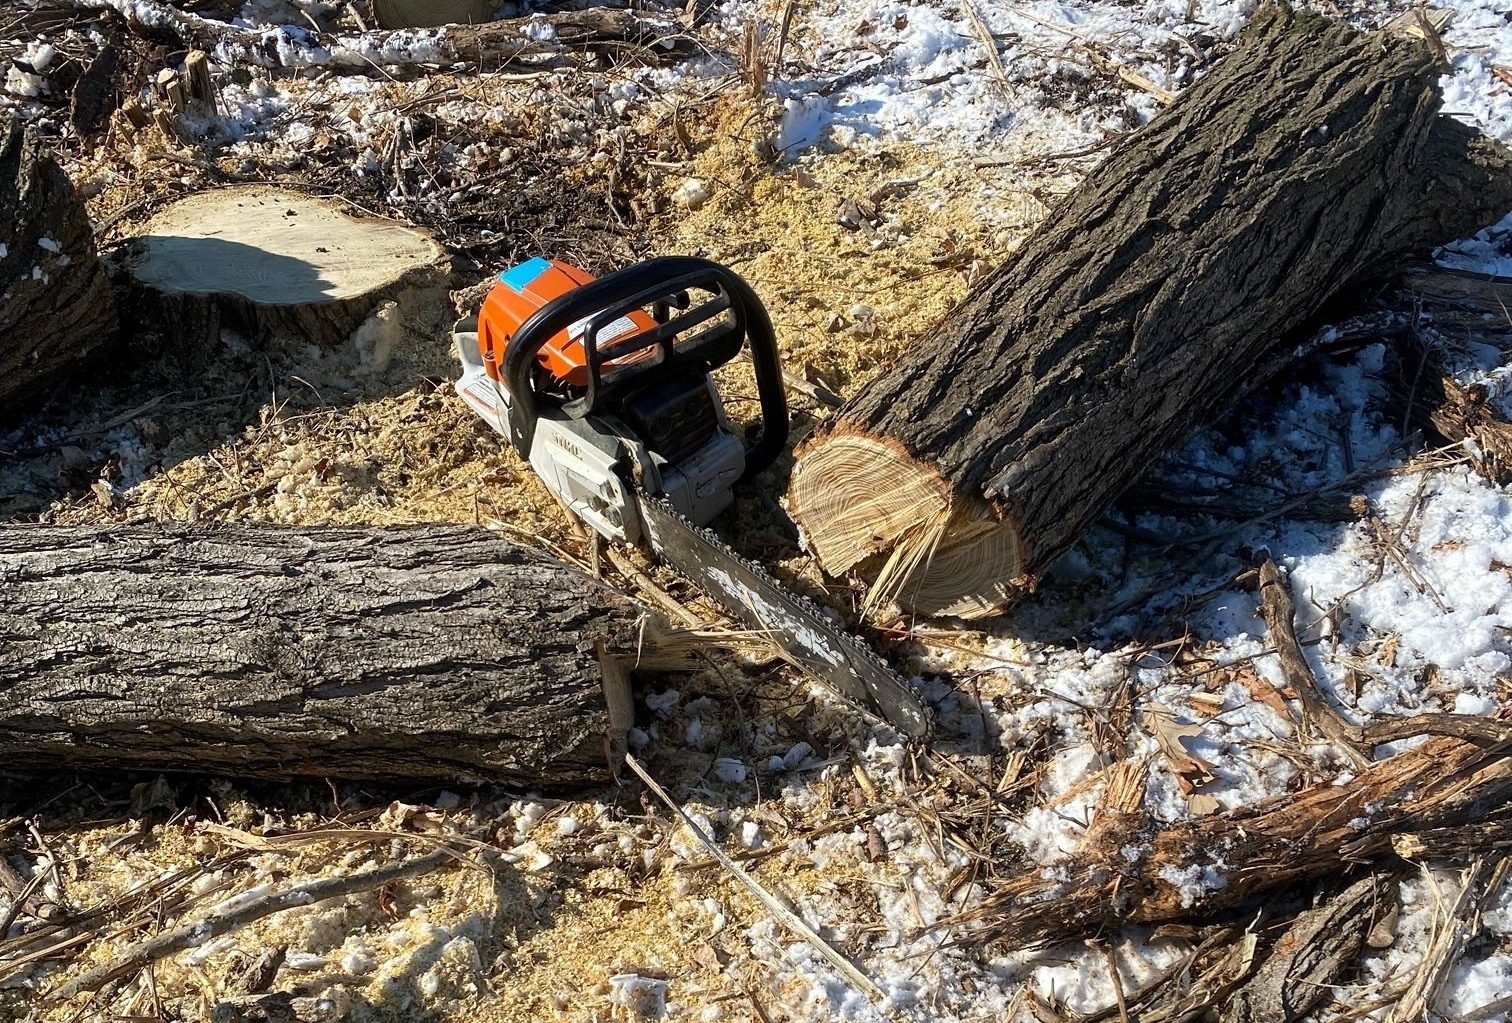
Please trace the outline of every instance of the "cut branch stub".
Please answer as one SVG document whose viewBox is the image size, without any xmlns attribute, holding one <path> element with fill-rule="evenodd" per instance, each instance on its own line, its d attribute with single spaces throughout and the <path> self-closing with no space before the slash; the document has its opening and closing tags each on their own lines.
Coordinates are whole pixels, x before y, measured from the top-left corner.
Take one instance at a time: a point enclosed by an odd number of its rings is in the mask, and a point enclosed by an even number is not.
<svg viewBox="0 0 1512 1023">
<path fill-rule="evenodd" d="M 263 341 L 285 336 L 327 345 L 342 341 L 380 304 L 414 288 L 438 290 L 447 282 L 442 248 L 428 233 L 390 220 L 352 216 L 331 200 L 276 188 L 257 186 L 208 190 L 171 204 L 142 226 L 128 247 L 123 266 L 138 297 L 142 319 L 155 323 L 182 345 L 215 340 L 224 325 Z"/>
<path fill-rule="evenodd" d="M 1230 408 L 1237 397 L 1297 358 L 1299 331 L 1341 293 L 1392 272 L 1410 253 L 1469 234 L 1512 208 L 1512 155 L 1438 113 L 1440 67 L 1423 41 L 1364 34 L 1319 15 L 1270 5 L 1262 10 L 1233 53 L 1140 131 L 1123 141 L 1002 267 L 986 278 L 938 328 L 850 400 L 829 428 L 800 449 L 790 489 L 791 510 L 817 560 L 832 574 L 856 572 L 872 581 L 871 610 L 894 602 L 919 613 L 978 617 L 997 611 L 1028 591 L 1112 501 L 1197 424 Z"/>
</svg>

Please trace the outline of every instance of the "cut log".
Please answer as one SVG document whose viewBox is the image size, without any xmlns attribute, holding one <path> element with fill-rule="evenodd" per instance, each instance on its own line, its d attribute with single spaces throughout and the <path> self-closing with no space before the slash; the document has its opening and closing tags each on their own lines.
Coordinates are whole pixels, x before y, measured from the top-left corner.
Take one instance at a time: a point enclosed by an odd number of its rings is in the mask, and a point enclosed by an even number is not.
<svg viewBox="0 0 1512 1023">
<path fill-rule="evenodd" d="M 686 635 L 661 627 L 634 602 L 570 567 L 479 528 L 441 526 L 368 530 L 225 527 L 182 530 L 126 527 L 105 530 L 27 525 L 0 528 L 0 765 L 12 769 L 140 769 L 272 778 L 307 776 L 446 784 L 475 781 L 554 789 L 604 779 L 621 753 L 631 714 L 626 668 L 670 667 L 689 652 Z"/>
<path fill-rule="evenodd" d="M 67 175 L 25 132 L 19 120 L 0 123 L 0 415 L 9 415 L 44 395 L 48 387 L 108 349 L 117 335 L 117 314 L 109 282 L 99 260 L 90 221 Z"/>
<path fill-rule="evenodd" d="M 1421 40 L 1366 35 L 1318 15 L 1271 5 L 1261 10 L 1231 55 L 1111 154 L 1002 267 L 989 276 L 934 332 L 858 393 L 800 453 L 792 477 L 789 508 L 825 571 L 871 579 L 870 610 L 896 603 L 919 613 L 977 617 L 996 612 L 1027 592 L 1117 496 L 1190 429 L 1298 356 L 1300 329 L 1337 296 L 1393 271 L 1406 255 L 1472 232 L 1512 208 L 1512 154 L 1438 114 L 1440 66 Z"/>
<path fill-rule="evenodd" d="M 1346 783 L 1325 782 L 1256 806 L 1190 820 L 1150 831 L 1130 816 L 1119 829 L 1104 829 L 1094 847 L 1084 843 L 1073 859 L 1025 873 L 997 888 L 971 916 L 984 926 L 983 937 L 1013 944 L 1046 943 L 1131 922 L 1152 923 L 1205 916 L 1240 904 L 1256 895 L 1302 880 L 1335 874 L 1351 866 L 1389 857 L 1410 836 L 1439 834 L 1477 820 L 1512 796 L 1512 738 L 1500 722 L 1486 722 L 1503 730 L 1500 738 L 1490 744 L 1443 736 L 1361 771 Z"/>
<path fill-rule="evenodd" d="M 478 24 L 490 21 L 500 6 L 493 0 L 373 0 L 373 7 L 379 26 L 390 29 L 436 27 L 452 24 Z"/>
<path fill-rule="evenodd" d="M 140 228 L 121 258 L 121 268 L 131 284 L 136 322 L 156 326 L 180 345 L 192 348 L 216 341 L 223 326 L 265 342 L 285 338 L 328 346 L 343 341 L 381 304 L 416 289 L 439 295 L 448 281 L 442 247 L 427 233 L 389 220 L 351 215 L 330 200 L 278 188 L 254 186 L 214 189 L 192 195 L 165 208 Z"/>
<path fill-rule="evenodd" d="M 691 51 L 692 39 L 673 18 L 640 11 L 599 7 L 449 27 L 432 38 L 417 39 L 413 30 L 373 31 L 352 35 L 314 34 L 307 45 L 296 45 L 288 32 L 244 27 L 190 13 L 168 3 L 141 0 L 53 0 L 63 6 L 84 11 L 110 9 L 122 14 L 131 31 L 153 41 L 167 41 L 212 52 L 221 63 L 279 68 L 330 66 L 333 70 L 370 71 L 375 66 L 435 65 L 470 62 L 501 66 L 551 67 L 601 55 L 621 55 L 653 62 L 675 59 Z"/>
</svg>

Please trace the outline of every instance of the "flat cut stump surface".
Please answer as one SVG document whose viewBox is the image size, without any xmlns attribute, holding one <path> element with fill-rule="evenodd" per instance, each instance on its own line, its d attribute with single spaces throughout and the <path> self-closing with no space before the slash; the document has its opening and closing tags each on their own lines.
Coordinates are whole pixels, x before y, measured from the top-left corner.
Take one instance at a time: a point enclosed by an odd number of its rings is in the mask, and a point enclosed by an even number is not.
<svg viewBox="0 0 1512 1023">
<path fill-rule="evenodd" d="M 441 247 L 425 233 L 385 219 L 349 216 L 328 202 L 300 193 L 270 187 L 205 191 L 171 205 L 145 224 L 135 247 L 131 273 L 140 284 L 168 291 L 204 295 L 234 295 L 263 306 L 285 306 L 349 300 L 389 287 L 410 272 L 436 263 L 442 255 Z"/>
</svg>

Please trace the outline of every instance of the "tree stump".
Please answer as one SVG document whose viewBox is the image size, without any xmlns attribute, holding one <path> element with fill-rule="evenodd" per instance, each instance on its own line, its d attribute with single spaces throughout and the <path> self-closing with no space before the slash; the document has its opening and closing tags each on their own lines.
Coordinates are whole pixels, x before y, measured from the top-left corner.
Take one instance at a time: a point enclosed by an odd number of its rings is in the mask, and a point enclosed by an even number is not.
<svg viewBox="0 0 1512 1023">
<path fill-rule="evenodd" d="M 46 388 L 105 352 L 115 342 L 119 325 L 111 287 L 98 259 L 91 223 L 66 174 L 25 132 L 19 120 L 0 124 L 0 414 L 8 414 L 44 395 Z"/>
<path fill-rule="evenodd" d="M 435 291 L 445 288 L 447 271 L 441 247 L 428 233 L 385 219 L 349 215 L 335 201 L 277 188 L 253 186 L 215 189 L 195 194 L 168 206 L 141 227 L 129 245 L 120 265 L 130 283 L 138 321 L 155 326 L 179 345 L 193 348 L 216 343 L 223 326 L 262 342 L 287 339 L 327 346 L 343 342 L 379 305 L 417 289 Z"/>
<path fill-rule="evenodd" d="M 0 528 L 0 765 L 14 769 L 140 769 L 272 778 L 307 776 L 446 784 L 469 781 L 554 789 L 608 778 L 632 718 L 626 670 L 674 666 L 689 651 L 681 635 L 650 618 L 632 600 L 562 563 L 477 528 L 444 526 L 361 530 L 253 527 L 97 529 L 27 525 Z"/>
<path fill-rule="evenodd" d="M 1319 15 L 1271 5 L 1260 12 L 1231 55 L 1112 153 L 1005 264 L 982 282 L 936 329 L 848 402 L 831 426 L 800 450 L 790 489 L 791 511 L 822 566 L 833 575 L 855 572 L 873 581 L 868 606 L 874 612 L 895 603 L 918 613 L 978 617 L 997 612 L 1028 591 L 1096 518 L 1170 446 L 1298 355 L 1298 331 L 1334 299 L 1392 271 L 1407 255 L 1468 234 L 1512 208 L 1512 156 L 1471 130 L 1438 114 L 1440 66 L 1422 40 L 1363 34 Z"/>
</svg>

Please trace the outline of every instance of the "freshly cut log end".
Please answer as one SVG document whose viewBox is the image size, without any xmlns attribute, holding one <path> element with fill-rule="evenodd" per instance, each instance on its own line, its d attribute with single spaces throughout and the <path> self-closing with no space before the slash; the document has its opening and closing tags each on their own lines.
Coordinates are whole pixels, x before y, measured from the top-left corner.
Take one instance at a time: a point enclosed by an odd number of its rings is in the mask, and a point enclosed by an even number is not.
<svg viewBox="0 0 1512 1023">
<path fill-rule="evenodd" d="M 794 517 L 804 524 L 807 545 L 829 572 L 841 574 L 857 570 L 872 581 L 867 610 L 874 613 L 891 604 L 902 604 L 922 614 L 974 618 L 992 613 L 1033 584 L 1022 575 L 1022 543 L 1013 523 L 998 516 L 985 502 L 955 498 L 937 470 L 905 453 L 894 443 L 848 431 L 821 436 L 804 451 L 793 472 L 790 495 Z"/>
<path fill-rule="evenodd" d="M 446 283 L 442 248 L 428 233 L 390 220 L 353 216 L 329 200 L 283 189 L 256 186 L 207 190 L 174 203 L 147 222 L 132 241 L 124 265 L 150 319 L 156 309 L 161 327 L 180 341 L 212 340 L 222 326 L 234 327 L 262 341 L 283 337 L 330 345 L 345 339 L 381 303 L 412 287 L 437 289 Z"/>
</svg>

